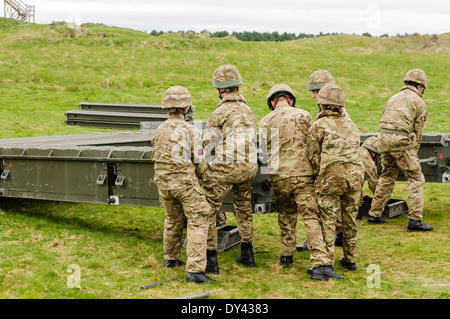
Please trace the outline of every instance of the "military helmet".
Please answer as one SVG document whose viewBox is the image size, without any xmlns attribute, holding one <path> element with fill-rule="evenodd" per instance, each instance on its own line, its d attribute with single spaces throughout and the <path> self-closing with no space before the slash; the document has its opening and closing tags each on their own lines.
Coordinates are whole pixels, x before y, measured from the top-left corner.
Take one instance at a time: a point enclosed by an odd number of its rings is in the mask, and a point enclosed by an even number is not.
<svg viewBox="0 0 450 319">
<path fill-rule="evenodd" d="M 408 82 L 409 81 L 417 83 L 421 85 L 425 88 L 426 88 L 427 84 L 427 77 L 424 71 L 420 69 L 410 69 L 406 74 L 404 80 L 404 82 Z"/>
<path fill-rule="evenodd" d="M 228 64 L 217 67 L 215 71 L 212 78 L 212 83 L 214 87 L 219 88 L 237 87 L 243 83 L 242 78 L 239 71 L 235 66 Z"/>
<path fill-rule="evenodd" d="M 166 90 L 163 96 L 162 103 L 162 109 L 179 108 L 184 108 L 192 106 L 192 101 L 191 96 L 188 90 L 181 86 L 173 86 Z"/>
<path fill-rule="evenodd" d="M 380 152 L 378 150 L 378 141 L 376 136 L 372 136 L 368 138 L 367 138 L 362 145 L 364 147 L 378 154 L 380 154 Z"/>
<path fill-rule="evenodd" d="M 343 89 L 336 84 L 332 83 L 328 83 L 323 86 L 320 90 L 317 97 L 317 102 L 318 104 L 327 105 L 335 105 L 343 107 L 345 106 L 345 95 Z"/>
<path fill-rule="evenodd" d="M 285 93 L 287 93 L 293 100 L 293 106 L 295 106 L 296 98 L 295 94 L 289 85 L 283 84 L 277 84 L 272 87 L 269 91 L 268 95 L 267 96 L 267 104 L 269 107 L 269 109 L 273 110 L 273 107 L 271 103 L 271 100 L 280 94 Z"/>
<path fill-rule="evenodd" d="M 328 71 L 324 70 L 318 70 L 311 74 L 311 75 L 308 80 L 307 85 L 307 89 L 310 91 L 317 90 L 321 89 L 322 86 L 328 83 L 336 83 L 334 78 L 333 77 Z"/>
</svg>

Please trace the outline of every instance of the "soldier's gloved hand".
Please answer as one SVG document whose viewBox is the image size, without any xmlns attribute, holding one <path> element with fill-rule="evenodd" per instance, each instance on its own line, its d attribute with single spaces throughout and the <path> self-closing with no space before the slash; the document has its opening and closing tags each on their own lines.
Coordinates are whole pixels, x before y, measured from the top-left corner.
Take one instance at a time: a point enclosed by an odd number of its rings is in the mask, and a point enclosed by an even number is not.
<svg viewBox="0 0 450 319">
<path fill-rule="evenodd" d="M 371 204 L 372 200 L 373 199 L 369 196 L 365 195 L 363 198 L 363 202 L 369 204 Z"/>
</svg>

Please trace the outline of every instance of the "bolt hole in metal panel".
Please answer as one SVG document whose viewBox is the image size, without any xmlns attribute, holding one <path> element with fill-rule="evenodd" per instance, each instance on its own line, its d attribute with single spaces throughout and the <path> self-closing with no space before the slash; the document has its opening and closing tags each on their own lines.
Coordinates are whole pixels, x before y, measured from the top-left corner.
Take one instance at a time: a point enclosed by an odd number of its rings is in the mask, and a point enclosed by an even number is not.
<svg viewBox="0 0 450 319">
<path fill-rule="evenodd" d="M 3 180 L 7 180 L 9 175 L 9 170 L 3 170 L 0 175 L 0 179 Z"/>
</svg>

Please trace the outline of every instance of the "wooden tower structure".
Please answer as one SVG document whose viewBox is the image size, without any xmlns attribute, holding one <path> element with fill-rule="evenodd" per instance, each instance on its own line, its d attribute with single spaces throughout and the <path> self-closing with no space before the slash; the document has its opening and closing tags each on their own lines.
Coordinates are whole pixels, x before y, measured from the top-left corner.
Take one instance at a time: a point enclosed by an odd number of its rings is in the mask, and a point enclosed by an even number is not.
<svg viewBox="0 0 450 319">
<path fill-rule="evenodd" d="M 35 6 L 26 4 L 20 0 L 4 0 L 4 14 L 5 18 L 10 18 L 21 21 L 25 22 L 29 22 L 35 23 Z"/>
</svg>

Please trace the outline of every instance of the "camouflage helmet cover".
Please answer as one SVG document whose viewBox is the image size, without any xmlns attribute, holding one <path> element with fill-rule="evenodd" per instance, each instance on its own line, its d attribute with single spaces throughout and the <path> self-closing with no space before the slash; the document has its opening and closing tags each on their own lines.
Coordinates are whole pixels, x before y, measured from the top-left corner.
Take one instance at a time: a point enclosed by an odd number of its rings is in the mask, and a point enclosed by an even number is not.
<svg viewBox="0 0 450 319">
<path fill-rule="evenodd" d="M 212 83 L 214 87 L 218 88 L 237 87 L 243 83 L 242 78 L 239 71 L 235 66 L 228 64 L 217 67 L 215 71 L 212 78 Z"/>
<path fill-rule="evenodd" d="M 317 97 L 317 103 L 323 105 L 335 105 L 343 107 L 345 106 L 345 95 L 343 89 L 336 84 L 332 83 L 327 83 L 329 84 L 324 85 L 320 90 Z"/>
<path fill-rule="evenodd" d="M 271 104 L 271 101 L 273 98 L 277 93 L 286 92 L 290 95 L 293 100 L 293 107 L 295 104 L 296 100 L 296 96 L 294 92 L 289 85 L 283 84 L 276 84 L 278 85 L 274 85 L 269 91 L 269 92 L 267 96 L 267 104 L 271 110 L 273 108 Z"/>
<path fill-rule="evenodd" d="M 311 74 L 311 75 L 308 80 L 307 85 L 307 89 L 310 91 L 317 90 L 321 89 L 322 86 L 328 83 L 336 83 L 335 80 L 332 75 L 328 71 L 324 70 L 318 70 Z"/>
<path fill-rule="evenodd" d="M 192 106 L 192 101 L 191 96 L 188 90 L 181 86 L 173 86 L 166 90 L 163 96 L 162 103 L 162 109 L 179 108 L 184 108 Z"/>
<path fill-rule="evenodd" d="M 362 145 L 364 147 L 378 154 L 380 154 L 380 152 L 378 150 L 378 141 L 376 136 L 372 136 L 368 138 L 367 138 Z"/>
<path fill-rule="evenodd" d="M 421 85 L 426 88 L 427 84 L 427 77 L 424 71 L 420 69 L 412 69 L 408 71 L 405 76 L 404 81 L 405 82 L 409 81 L 417 83 Z"/>
</svg>

